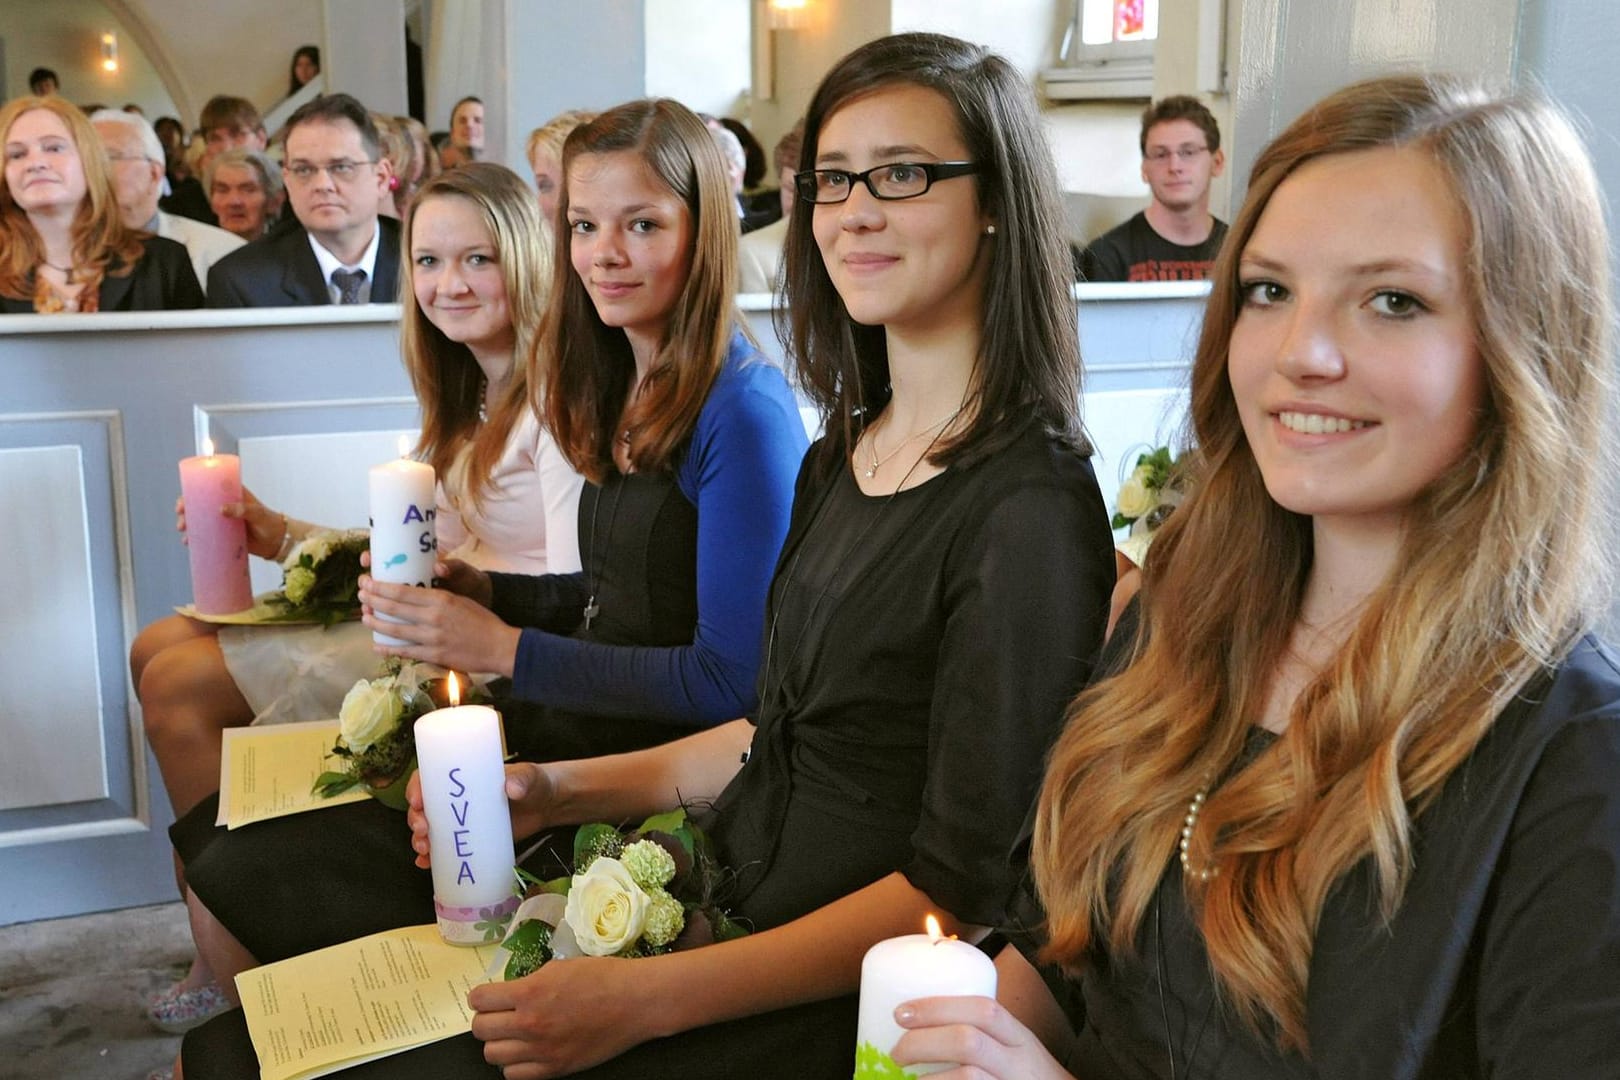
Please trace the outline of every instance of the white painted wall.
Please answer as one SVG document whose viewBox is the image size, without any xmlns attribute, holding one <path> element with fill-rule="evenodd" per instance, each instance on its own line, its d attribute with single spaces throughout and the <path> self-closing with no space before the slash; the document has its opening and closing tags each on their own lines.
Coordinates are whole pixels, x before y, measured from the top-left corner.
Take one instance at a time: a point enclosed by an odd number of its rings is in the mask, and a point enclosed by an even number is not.
<svg viewBox="0 0 1620 1080">
<path fill-rule="evenodd" d="M 141 106 L 149 118 L 175 113 L 175 105 L 159 73 L 126 25 L 100 0 L 52 0 L 48 2 L 0 2 L 0 38 L 5 41 L 6 82 L 0 89 L 5 99 L 28 94 L 27 74 L 36 67 L 49 67 L 60 75 L 62 96 L 78 104 L 100 103 L 117 108 L 131 101 Z M 110 74 L 101 68 L 100 35 L 108 30 L 118 34 L 119 70 Z"/>
<path fill-rule="evenodd" d="M 645 51 L 645 94 L 676 99 L 694 110 L 720 116 L 741 116 L 747 106 L 752 83 L 751 62 L 750 0 L 707 0 L 700 6 L 685 0 L 644 0 Z"/>
</svg>

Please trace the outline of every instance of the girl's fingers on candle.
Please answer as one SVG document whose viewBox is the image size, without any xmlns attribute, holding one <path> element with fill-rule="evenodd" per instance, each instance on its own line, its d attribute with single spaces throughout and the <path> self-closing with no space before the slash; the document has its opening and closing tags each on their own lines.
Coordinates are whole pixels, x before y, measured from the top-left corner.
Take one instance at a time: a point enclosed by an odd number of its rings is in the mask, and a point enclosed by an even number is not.
<svg viewBox="0 0 1620 1080">
<path fill-rule="evenodd" d="M 1068 1076 L 1031 1032 L 994 999 L 978 996 L 924 998 L 904 1003 L 895 1010 L 896 1023 L 908 1030 L 895 1045 L 892 1057 L 900 1065 L 942 1061 L 958 1063 L 958 1068 L 936 1074 L 935 1080 L 963 1080 L 986 1077 L 998 1080 L 1058 1080 Z"/>
</svg>

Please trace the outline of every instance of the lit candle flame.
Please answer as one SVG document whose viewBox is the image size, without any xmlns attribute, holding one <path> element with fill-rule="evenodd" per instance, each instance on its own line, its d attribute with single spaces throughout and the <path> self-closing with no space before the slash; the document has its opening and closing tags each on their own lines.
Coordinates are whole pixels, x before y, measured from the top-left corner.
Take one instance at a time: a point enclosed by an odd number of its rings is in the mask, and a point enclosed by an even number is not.
<svg viewBox="0 0 1620 1080">
<path fill-rule="evenodd" d="M 211 437 L 205 436 L 202 441 L 202 454 L 206 457 L 213 457 L 215 454 L 215 445 Z"/>
<path fill-rule="evenodd" d="M 451 706 L 458 706 L 460 702 L 460 690 L 458 681 L 454 672 L 447 674 L 447 697 Z"/>
<path fill-rule="evenodd" d="M 411 448 L 411 439 L 409 435 L 401 434 L 397 442 L 399 457 L 405 457 L 409 456 Z"/>
<path fill-rule="evenodd" d="M 925 923 L 926 931 L 932 943 L 936 943 L 942 940 L 943 936 L 941 926 L 936 916 L 932 914 L 928 914 L 925 919 Z"/>
</svg>

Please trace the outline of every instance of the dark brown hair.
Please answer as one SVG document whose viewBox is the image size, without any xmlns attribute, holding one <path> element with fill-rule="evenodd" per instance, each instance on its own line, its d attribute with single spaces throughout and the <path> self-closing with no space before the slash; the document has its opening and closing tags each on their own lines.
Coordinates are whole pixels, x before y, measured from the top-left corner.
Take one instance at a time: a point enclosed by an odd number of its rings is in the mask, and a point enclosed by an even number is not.
<svg viewBox="0 0 1620 1080">
<path fill-rule="evenodd" d="M 1139 147 L 1142 154 L 1146 155 L 1146 141 L 1151 128 L 1158 124 L 1175 120 L 1189 120 L 1204 132 L 1208 149 L 1212 154 L 1220 149 L 1221 141 L 1219 127 L 1211 111 L 1197 98 L 1186 95 L 1174 95 L 1162 99 L 1149 105 L 1142 114 L 1139 138 Z"/>
<path fill-rule="evenodd" d="M 939 34 L 909 33 L 882 38 L 860 47 L 835 64 L 816 91 L 806 116 L 800 169 L 813 169 L 821 130 L 831 115 L 851 100 L 888 87 L 914 85 L 936 90 L 950 105 L 970 159 L 979 165 L 974 178 L 980 210 L 996 224 L 980 315 L 983 332 L 974 374 L 972 420 L 959 434 L 941 442 L 928 459 L 937 465 L 971 464 L 1011 444 L 1032 421 L 1077 447 L 1086 447 L 1078 413 L 1081 376 L 1075 306 L 1068 287 L 1072 273 L 1052 156 L 1026 79 L 1005 60 L 980 46 Z M 847 460 L 861 429 L 890 398 L 885 328 L 855 323 L 830 279 L 812 232 L 813 203 L 795 199 L 784 252 L 785 305 L 777 309 L 778 335 L 789 344 L 801 386 L 826 416 L 826 438 L 818 444 L 816 467 L 824 470 Z"/>
</svg>

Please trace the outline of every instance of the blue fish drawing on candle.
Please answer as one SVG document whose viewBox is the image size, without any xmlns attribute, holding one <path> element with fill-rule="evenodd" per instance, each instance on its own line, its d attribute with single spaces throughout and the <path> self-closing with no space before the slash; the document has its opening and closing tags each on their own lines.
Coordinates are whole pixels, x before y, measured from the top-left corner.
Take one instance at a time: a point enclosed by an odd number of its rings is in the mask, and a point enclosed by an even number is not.
<svg viewBox="0 0 1620 1080">
<path fill-rule="evenodd" d="M 402 565 L 406 562 L 407 556 L 405 553 L 401 552 L 387 559 L 383 564 L 384 569 Z"/>
</svg>

